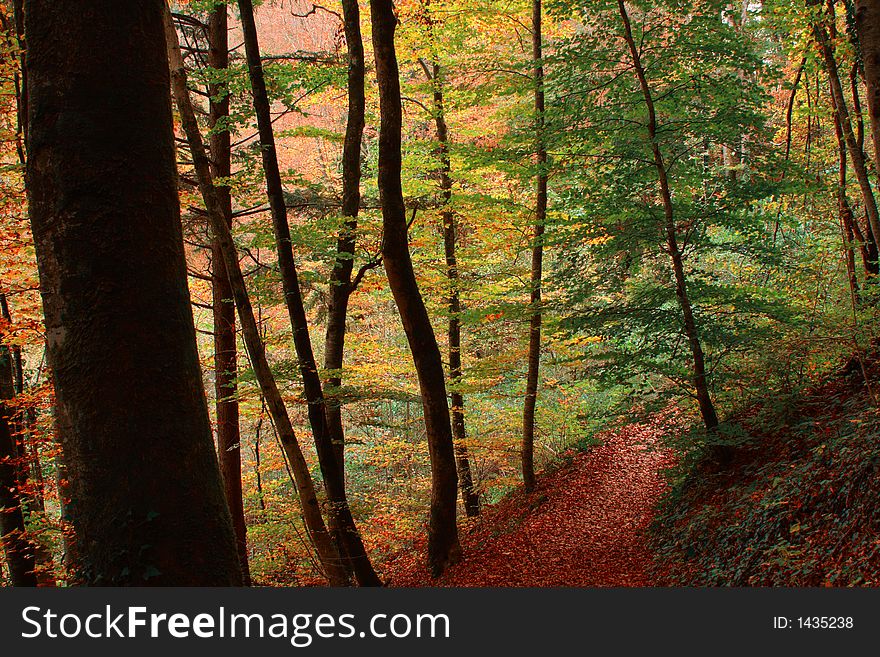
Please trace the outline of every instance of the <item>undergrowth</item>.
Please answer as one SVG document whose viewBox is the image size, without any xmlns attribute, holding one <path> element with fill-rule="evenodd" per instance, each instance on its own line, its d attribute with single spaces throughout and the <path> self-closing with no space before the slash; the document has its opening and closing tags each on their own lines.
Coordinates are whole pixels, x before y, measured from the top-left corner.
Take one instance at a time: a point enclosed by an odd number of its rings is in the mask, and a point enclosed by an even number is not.
<svg viewBox="0 0 880 657">
<path fill-rule="evenodd" d="M 653 576 L 657 585 L 692 586 L 880 586 L 880 419 L 873 391 L 879 387 L 875 381 L 869 390 L 860 374 L 851 370 L 796 398 L 767 400 L 740 418 L 730 435 L 737 437 L 733 460 L 722 467 L 693 451 L 683 453 L 677 467 L 668 473 L 671 485 L 652 526 L 649 536 L 656 559 Z"/>
</svg>

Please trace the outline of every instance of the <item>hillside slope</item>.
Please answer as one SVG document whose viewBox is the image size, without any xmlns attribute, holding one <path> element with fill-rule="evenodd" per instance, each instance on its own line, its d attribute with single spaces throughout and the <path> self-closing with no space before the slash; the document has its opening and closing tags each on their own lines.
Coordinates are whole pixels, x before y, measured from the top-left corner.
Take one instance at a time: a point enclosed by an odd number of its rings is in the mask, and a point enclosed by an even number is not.
<svg viewBox="0 0 880 657">
<path fill-rule="evenodd" d="M 656 519 L 652 544 L 656 554 L 655 582 L 662 585 L 799 586 L 880 586 L 880 421 L 877 410 L 875 366 L 870 368 L 871 390 L 866 387 L 860 367 L 852 367 L 797 400 L 769 399 L 741 420 L 747 438 L 731 465 L 721 471 L 707 466 L 695 468 L 680 480 Z"/>
<path fill-rule="evenodd" d="M 422 561 L 411 551 L 386 564 L 385 574 L 392 586 L 579 586 L 880 586 L 880 420 L 874 395 L 877 383 L 868 390 L 860 371 L 851 370 L 794 399 L 770 398 L 739 420 L 743 437 L 733 462 L 722 468 L 710 463 L 677 465 L 670 450 L 661 446 L 684 432 L 679 424 L 660 415 L 651 423 L 632 424 L 602 435 L 602 444 L 568 458 L 562 466 L 540 478 L 538 489 L 529 495 L 517 490 L 461 532 L 465 558 L 437 581 L 431 579 Z M 672 472 L 671 488 L 664 475 Z"/>
</svg>

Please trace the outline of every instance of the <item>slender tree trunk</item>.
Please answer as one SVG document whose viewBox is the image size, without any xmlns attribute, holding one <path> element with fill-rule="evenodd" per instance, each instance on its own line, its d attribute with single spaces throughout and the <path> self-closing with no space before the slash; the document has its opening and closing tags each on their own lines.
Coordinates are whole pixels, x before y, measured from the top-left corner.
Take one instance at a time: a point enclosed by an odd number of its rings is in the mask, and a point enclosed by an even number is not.
<svg viewBox="0 0 880 657">
<path fill-rule="evenodd" d="M 701 415 L 707 431 L 715 433 L 719 424 L 717 414 L 709 391 L 704 355 L 688 292 L 682 254 L 677 241 L 677 228 L 667 170 L 657 137 L 657 121 L 653 97 L 642 62 L 639 49 L 633 37 L 630 21 L 624 0 L 618 0 L 618 5 L 633 66 L 639 82 L 648 116 L 647 132 L 650 140 L 654 164 L 657 172 L 664 214 L 667 248 L 672 262 L 676 286 L 676 294 L 682 314 L 683 323 L 693 359 L 693 383 Z M 719 450 L 718 455 L 725 461 L 728 457 L 727 450 Z"/>
<path fill-rule="evenodd" d="M 433 86 L 433 106 L 440 162 L 439 183 L 443 205 L 441 216 L 449 293 L 447 303 L 449 314 L 448 331 L 451 413 L 452 427 L 460 493 L 466 515 L 471 518 L 480 514 L 480 501 L 474 485 L 466 441 L 467 437 L 464 408 L 464 398 L 461 388 L 463 376 L 461 338 L 461 318 L 462 308 L 459 289 L 459 272 L 456 253 L 457 233 L 455 214 L 451 207 L 452 184 L 448 129 L 445 115 L 444 100 L 443 71 L 441 66 L 435 59 L 429 68 L 423 63 L 426 76 Z M 433 31 L 433 23 L 429 17 L 429 28 Z"/>
<path fill-rule="evenodd" d="M 219 461 L 226 499 L 232 516 L 237 548 L 245 586 L 251 586 L 247 545 L 247 530 L 244 513 L 241 474 L 241 442 L 237 388 L 237 355 L 235 306 L 221 247 L 215 237 L 212 243 L 212 285 L 215 375 L 215 402 Z M 230 106 L 227 86 L 223 83 L 211 85 L 209 92 L 211 97 L 209 120 L 212 131 L 210 138 L 211 173 L 213 180 L 227 178 L 231 175 L 231 133 L 223 127 L 223 122 L 228 119 Z M 229 63 L 228 30 L 228 13 L 226 4 L 220 4 L 210 13 L 208 66 L 217 71 L 227 70 Z M 232 221 L 232 199 L 228 184 L 214 187 L 223 213 L 231 231 Z"/>
<path fill-rule="evenodd" d="M 12 4 L 15 33 L 20 50 L 18 70 L 14 72 L 14 83 L 16 90 L 17 114 L 17 127 L 18 133 L 16 141 L 19 160 L 24 166 L 26 158 L 26 145 L 28 130 L 28 78 L 25 60 L 26 44 L 24 30 L 24 11 L 23 0 L 13 0 Z"/>
<path fill-rule="evenodd" d="M 348 304 L 353 290 L 352 278 L 360 197 L 362 139 L 365 122 L 365 59 L 360 23 L 360 14 L 357 0 L 342 0 L 345 36 L 348 52 L 347 88 L 348 92 L 348 112 L 342 160 L 342 214 L 345 219 L 337 240 L 337 253 L 330 279 L 324 354 L 324 366 L 330 373 L 326 383 L 333 391 L 338 391 L 342 382 L 341 372 L 343 365 Z M 339 470 L 338 477 L 345 483 L 345 436 L 339 399 L 331 395 L 327 400 L 326 409 L 327 425 Z"/>
<path fill-rule="evenodd" d="M 242 329 L 244 340 L 254 371 L 290 465 L 299 498 L 305 525 L 331 585 L 344 585 L 346 578 L 338 553 L 325 526 L 313 481 L 273 374 L 270 369 L 252 305 L 250 301 L 230 229 L 210 173 L 210 164 L 201 136 L 187 86 L 187 79 L 176 31 L 166 4 L 165 27 L 172 86 L 191 153 L 200 189 L 215 238 L 221 250 Z"/>
<path fill-rule="evenodd" d="M 869 225 L 875 244 L 880 236 L 880 219 L 876 202 L 868 174 L 864 150 L 860 147 L 852 126 L 851 118 L 843 91 L 837 64 L 831 42 L 824 26 L 820 22 L 815 22 L 811 25 L 814 38 L 819 48 L 830 83 L 835 111 L 838 117 L 850 155 L 862 195 L 865 209 Z"/>
<path fill-rule="evenodd" d="M 255 110 L 257 119 L 268 198 L 275 232 L 279 268 L 307 405 L 309 421 L 312 430 L 328 500 L 328 513 L 332 518 L 332 526 L 339 551 L 348 561 L 361 586 L 380 586 L 381 582 L 372 567 L 349 507 L 337 457 L 328 427 L 322 386 L 311 343 L 307 318 L 300 289 L 293 253 L 282 184 L 275 145 L 268 94 L 266 89 L 252 4 L 251 0 L 238 0 Z"/>
<path fill-rule="evenodd" d="M 4 551 L 12 585 L 23 587 L 37 587 L 35 548 L 27 538 L 20 488 L 20 482 L 16 472 L 15 433 L 12 409 L 6 403 L 14 397 L 13 372 L 10 349 L 4 345 L 0 345 L 0 538 Z"/>
<path fill-rule="evenodd" d="M 859 292 L 858 278 L 856 274 L 854 249 L 855 233 L 854 229 L 855 219 L 847 197 L 847 150 L 838 114 L 834 113 L 833 118 L 839 157 L 837 192 L 838 212 L 842 230 L 845 263 L 850 287 L 854 299 L 858 300 Z M 869 262 L 865 260 L 866 267 Z"/>
<path fill-rule="evenodd" d="M 163 0 L 130 0 L 122 12 L 117 1 L 95 0 L 87 6 L 50 0 L 25 1 L 29 85 L 28 196 L 45 316 L 48 362 L 54 375 L 57 429 L 66 466 L 68 509 L 76 535 L 78 578 L 91 585 L 238 585 L 242 581 L 231 520 L 223 493 L 203 386 L 188 290 L 179 209 L 167 62 L 163 41 Z"/>
<path fill-rule="evenodd" d="M 392 0 L 371 0 L 370 6 L 380 106 L 380 123 L 378 181 L 383 217 L 384 237 L 383 254 L 386 273 L 412 354 L 419 381 L 432 471 L 432 488 L 428 543 L 428 561 L 433 574 L 438 576 L 460 557 L 456 520 L 457 473 L 442 359 L 433 329 L 417 283 L 410 254 L 401 179 L 402 158 L 401 151 L 402 114 L 399 73 L 394 41 L 394 35 L 397 23 Z"/>
<path fill-rule="evenodd" d="M 535 220 L 533 228 L 529 334 L 526 387 L 523 417 L 523 435 L 521 449 L 521 460 L 523 480 L 526 490 L 531 491 L 535 485 L 534 451 L 535 417 L 539 379 L 542 321 L 541 299 L 543 255 L 543 244 L 547 207 L 547 156 L 544 138 L 544 72 L 542 58 L 542 9 L 541 0 L 533 0 L 532 17 L 534 96 L 536 143 L 536 189 Z"/>
<path fill-rule="evenodd" d="M 36 411 L 31 407 L 26 406 L 23 408 L 19 407 L 15 415 L 7 413 L 5 421 L 12 437 L 11 448 L 17 480 L 17 498 L 26 526 L 31 519 L 33 512 L 41 513 L 45 512 L 44 495 L 44 483 L 40 458 L 36 443 Z M 33 536 L 33 549 L 37 565 L 36 572 L 37 586 L 55 586 L 54 563 L 52 553 Z M 11 360 L 12 370 L 11 387 L 7 389 L 5 399 L 9 400 L 22 394 L 26 389 L 21 349 L 17 344 L 7 349 Z M 6 295 L 0 292 L 0 314 L 11 325 L 12 316 Z M 4 375 L 3 367 L 0 363 L 0 378 Z"/>
<path fill-rule="evenodd" d="M 851 68 L 849 76 L 850 84 L 850 92 L 853 103 L 853 112 L 856 124 L 856 142 L 861 150 L 864 151 L 864 144 L 865 130 L 863 113 L 859 90 L 860 79 L 859 74 L 858 65 L 854 64 Z"/>
<path fill-rule="evenodd" d="M 266 511 L 265 497 L 262 482 L 261 453 L 260 454 L 261 442 L 261 434 L 265 411 L 266 409 L 265 400 L 263 397 L 262 402 L 262 409 L 256 425 L 253 451 L 254 455 L 254 471 L 256 479 L 256 485 L 259 504 L 262 511 Z"/>
<path fill-rule="evenodd" d="M 12 6 L 13 16 L 13 24 L 9 29 L 14 30 L 14 35 L 19 47 L 19 54 L 13 75 L 16 100 L 16 121 L 17 125 L 16 150 L 19 163 L 26 170 L 27 154 L 28 111 L 27 106 L 27 72 L 24 59 L 25 47 L 23 5 L 21 0 L 13 0 Z M 21 430 L 16 441 L 17 448 L 19 452 L 19 476 L 24 486 L 29 478 L 29 470 L 33 470 L 33 475 L 35 486 L 33 493 L 27 493 L 25 502 L 26 512 L 34 510 L 44 511 L 44 491 L 41 467 L 35 445 L 32 440 L 33 452 L 29 454 L 26 437 L 35 435 L 36 413 L 32 408 L 25 408 L 22 413 Z M 16 395 L 20 395 L 25 388 L 21 347 L 13 344 L 11 351 L 13 362 L 13 379 Z M 6 295 L 0 295 L 3 316 L 11 323 L 12 320 Z M 40 550 L 40 556 L 48 558 L 51 565 L 51 556 L 44 550 Z"/>
</svg>

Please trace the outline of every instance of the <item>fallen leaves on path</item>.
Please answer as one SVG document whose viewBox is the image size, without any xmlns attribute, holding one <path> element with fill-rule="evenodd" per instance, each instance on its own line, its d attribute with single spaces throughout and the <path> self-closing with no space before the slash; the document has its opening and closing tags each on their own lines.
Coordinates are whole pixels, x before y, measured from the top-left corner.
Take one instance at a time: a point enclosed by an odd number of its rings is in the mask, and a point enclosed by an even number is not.
<svg viewBox="0 0 880 657">
<path fill-rule="evenodd" d="M 424 564 L 424 549 L 419 549 L 419 556 L 403 555 L 390 564 L 392 586 L 537 587 L 606 587 L 651 585 L 648 573 L 651 556 L 642 533 L 652 519 L 654 507 L 666 486 L 660 471 L 670 464 L 670 454 L 658 446 L 664 423 L 659 418 L 654 424 L 630 424 L 616 432 L 602 434 L 602 444 L 574 457 L 571 463 L 541 478 L 535 491 L 528 495 L 521 492 L 486 510 L 484 516 L 462 535 L 463 560 L 451 568 L 437 581 L 431 578 Z"/>
</svg>

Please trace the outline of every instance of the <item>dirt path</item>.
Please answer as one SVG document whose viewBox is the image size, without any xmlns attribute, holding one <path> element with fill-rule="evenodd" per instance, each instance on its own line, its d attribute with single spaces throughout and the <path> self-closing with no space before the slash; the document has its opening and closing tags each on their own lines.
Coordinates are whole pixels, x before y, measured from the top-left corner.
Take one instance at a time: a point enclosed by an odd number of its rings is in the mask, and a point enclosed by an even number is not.
<svg viewBox="0 0 880 657">
<path fill-rule="evenodd" d="M 540 479 L 538 489 L 529 496 L 517 495 L 494 507 L 462 536 L 465 558 L 435 583 L 429 578 L 423 566 L 415 562 L 393 564 L 392 586 L 516 586 L 537 587 L 570 586 L 582 587 L 649 586 L 648 567 L 650 556 L 641 533 L 650 521 L 653 507 L 665 487 L 659 471 L 668 463 L 668 454 L 650 447 L 656 442 L 660 427 L 633 424 L 612 435 L 605 434 L 605 443 L 577 456 L 572 464 Z"/>
</svg>

